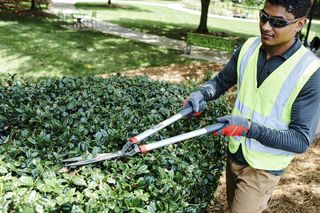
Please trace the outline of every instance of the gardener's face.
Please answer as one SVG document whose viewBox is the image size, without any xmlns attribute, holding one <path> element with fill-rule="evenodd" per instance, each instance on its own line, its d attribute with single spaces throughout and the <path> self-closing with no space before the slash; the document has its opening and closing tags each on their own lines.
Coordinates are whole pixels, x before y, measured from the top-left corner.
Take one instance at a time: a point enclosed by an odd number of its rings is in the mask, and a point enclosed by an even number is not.
<svg viewBox="0 0 320 213">
<path fill-rule="evenodd" d="M 300 18 L 296 19 L 292 13 L 287 12 L 283 6 L 273 5 L 268 2 L 266 2 L 263 9 L 260 12 L 260 25 L 259 23 L 262 44 L 267 48 L 270 47 L 275 47 L 280 46 L 278 47 L 288 48 L 292 45 L 295 38 L 296 33 L 300 31 L 303 27 L 306 21 L 306 18 Z"/>
</svg>

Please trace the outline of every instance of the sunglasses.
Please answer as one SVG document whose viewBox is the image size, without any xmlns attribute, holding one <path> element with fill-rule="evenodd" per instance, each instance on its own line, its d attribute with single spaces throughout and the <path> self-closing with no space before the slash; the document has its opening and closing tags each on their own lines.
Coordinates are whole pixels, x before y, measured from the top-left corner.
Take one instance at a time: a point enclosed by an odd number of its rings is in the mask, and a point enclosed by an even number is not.
<svg viewBox="0 0 320 213">
<path fill-rule="evenodd" d="M 265 23 L 269 21 L 270 26 L 274 28 L 282 28 L 298 21 L 300 18 L 295 19 L 291 20 L 289 20 L 281 18 L 273 17 L 268 15 L 262 10 L 260 10 L 259 13 L 260 22 Z"/>
</svg>

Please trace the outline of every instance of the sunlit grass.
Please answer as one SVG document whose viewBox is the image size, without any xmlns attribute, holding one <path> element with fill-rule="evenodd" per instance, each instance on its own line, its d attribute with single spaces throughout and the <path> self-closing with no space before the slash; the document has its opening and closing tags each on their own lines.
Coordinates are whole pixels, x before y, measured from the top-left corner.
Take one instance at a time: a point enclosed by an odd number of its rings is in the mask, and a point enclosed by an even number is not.
<svg viewBox="0 0 320 213">
<path fill-rule="evenodd" d="M 186 32 L 195 30 L 198 27 L 200 16 L 177 11 L 163 6 L 145 5 L 137 3 L 132 3 L 128 2 L 122 3 L 116 3 L 114 7 L 109 8 L 103 3 L 94 3 L 77 3 L 76 7 L 85 11 L 96 10 L 98 11 L 98 18 L 102 20 L 113 22 L 122 26 L 148 33 L 165 36 L 171 38 L 180 39 L 184 39 Z M 259 31 L 258 22 L 246 22 L 240 19 L 236 21 L 232 20 L 218 18 L 208 17 L 208 27 L 210 32 L 226 32 L 230 34 L 236 34 L 239 36 L 252 36 L 259 35 Z M 308 40 L 311 40 L 316 34 L 320 34 L 320 25 L 313 22 Z M 156 1 L 159 3 L 168 3 L 168 1 Z M 307 26 L 306 26 L 303 31 L 305 34 Z"/>
<path fill-rule="evenodd" d="M 98 18 L 102 20 L 109 21 L 117 23 L 121 23 L 121 20 L 135 20 L 138 25 L 140 21 L 151 22 L 153 21 L 158 22 L 163 22 L 163 24 L 174 25 L 179 25 L 183 26 L 186 25 L 190 26 L 194 31 L 197 27 L 200 19 L 199 15 L 188 14 L 188 13 L 177 11 L 163 6 L 159 6 L 138 4 L 130 4 L 126 2 L 122 4 L 117 3 L 118 7 L 116 8 L 108 8 L 102 3 L 77 3 L 76 6 L 78 9 L 87 10 L 91 10 L 93 9 L 98 10 Z M 228 20 L 213 18 L 208 18 L 208 26 L 211 31 L 219 30 L 217 31 L 230 31 L 234 33 L 240 33 L 248 35 L 256 35 L 259 33 L 258 28 L 256 23 L 252 23 L 236 22 L 233 20 Z"/>
<path fill-rule="evenodd" d="M 105 73 L 119 72 L 144 67 L 152 67 L 163 66 L 171 64 L 191 63 L 193 60 L 182 57 L 183 50 L 179 51 L 164 48 L 134 41 L 93 31 L 77 31 L 64 29 L 57 23 L 45 19 L 33 18 L 16 18 L 0 17 L 0 62 L 1 66 L 0 73 L 0 77 L 5 77 L 9 74 L 18 73 L 19 76 L 34 78 L 39 78 L 51 76 L 59 77 L 66 76 L 88 76 Z"/>
<path fill-rule="evenodd" d="M 135 19 L 137 20 L 127 19 L 119 19 L 121 20 L 114 21 L 112 22 L 127 28 L 133 29 L 139 31 L 146 33 L 153 34 L 179 40 L 185 40 L 187 32 L 192 32 L 196 29 L 194 25 L 186 24 L 176 24 L 166 23 L 158 21 L 154 21 Z M 251 35 L 236 33 L 226 30 L 216 29 L 212 30 L 212 28 L 210 32 L 217 34 L 222 33 L 229 36 L 243 38 L 242 40 L 249 37 Z"/>
</svg>

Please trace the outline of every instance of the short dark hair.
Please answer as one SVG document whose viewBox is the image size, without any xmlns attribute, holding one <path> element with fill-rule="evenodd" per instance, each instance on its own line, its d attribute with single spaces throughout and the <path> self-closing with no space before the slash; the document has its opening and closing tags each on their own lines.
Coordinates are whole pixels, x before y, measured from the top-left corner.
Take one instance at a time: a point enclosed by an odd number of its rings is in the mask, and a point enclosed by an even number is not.
<svg viewBox="0 0 320 213">
<path fill-rule="evenodd" d="M 287 12 L 291 13 L 296 17 L 294 18 L 299 18 L 305 16 L 307 16 L 311 7 L 313 3 L 313 0 L 266 0 L 266 2 L 268 2 L 273 5 L 279 5 L 284 7 L 285 9 L 286 7 Z"/>
</svg>

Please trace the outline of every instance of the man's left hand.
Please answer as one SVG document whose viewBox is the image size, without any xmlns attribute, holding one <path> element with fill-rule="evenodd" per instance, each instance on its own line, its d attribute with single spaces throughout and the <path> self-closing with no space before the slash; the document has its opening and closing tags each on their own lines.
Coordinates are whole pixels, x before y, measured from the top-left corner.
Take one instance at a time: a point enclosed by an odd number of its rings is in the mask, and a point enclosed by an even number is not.
<svg viewBox="0 0 320 213">
<path fill-rule="evenodd" d="M 217 135 L 232 136 L 246 136 L 251 126 L 251 121 L 244 117 L 235 115 L 228 115 L 226 116 L 225 116 L 217 118 L 217 122 L 221 123 L 225 123 L 225 126 L 221 129 L 220 130 L 213 133 L 214 135 L 219 136 Z"/>
</svg>

